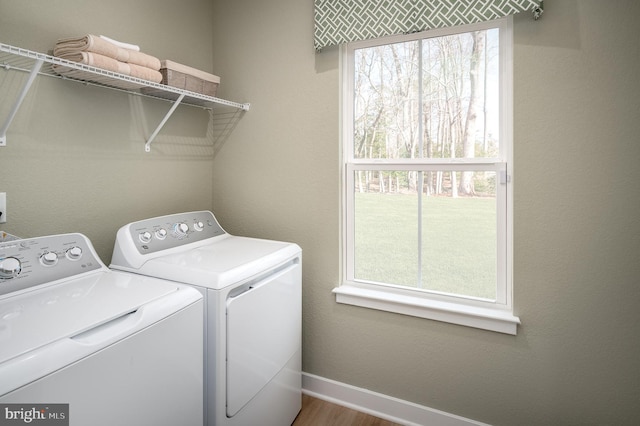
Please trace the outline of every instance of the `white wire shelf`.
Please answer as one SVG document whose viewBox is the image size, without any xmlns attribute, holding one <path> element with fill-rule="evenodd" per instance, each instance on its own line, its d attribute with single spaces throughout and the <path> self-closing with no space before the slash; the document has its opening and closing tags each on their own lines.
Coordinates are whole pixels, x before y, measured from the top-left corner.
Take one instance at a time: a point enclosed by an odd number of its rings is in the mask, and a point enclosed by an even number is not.
<svg viewBox="0 0 640 426">
<path fill-rule="evenodd" d="M 0 146 L 6 145 L 6 133 L 9 126 L 36 76 L 46 76 L 123 91 L 134 94 L 174 102 L 170 110 L 145 144 L 145 150 L 150 152 L 150 144 L 172 114 L 179 104 L 183 104 L 208 109 L 213 109 L 219 106 L 234 108 L 243 111 L 249 111 L 250 103 L 240 103 L 201 94 L 125 75 L 41 53 L 0 43 L 0 69 L 19 71 L 29 73 L 29 77 L 5 122 L 0 121 Z"/>
</svg>

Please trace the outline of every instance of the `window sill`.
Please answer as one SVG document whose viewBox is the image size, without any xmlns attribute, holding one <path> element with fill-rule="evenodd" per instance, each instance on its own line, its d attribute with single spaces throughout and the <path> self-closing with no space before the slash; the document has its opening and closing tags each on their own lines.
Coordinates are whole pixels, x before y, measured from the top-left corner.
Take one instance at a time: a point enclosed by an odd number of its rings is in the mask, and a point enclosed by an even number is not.
<svg viewBox="0 0 640 426">
<path fill-rule="evenodd" d="M 336 295 L 336 302 L 346 304 L 423 318 L 476 328 L 513 335 L 517 335 L 517 326 L 521 320 L 509 311 L 470 306 L 422 298 L 413 296 L 363 288 L 346 284 L 338 287 L 333 290 Z"/>
</svg>

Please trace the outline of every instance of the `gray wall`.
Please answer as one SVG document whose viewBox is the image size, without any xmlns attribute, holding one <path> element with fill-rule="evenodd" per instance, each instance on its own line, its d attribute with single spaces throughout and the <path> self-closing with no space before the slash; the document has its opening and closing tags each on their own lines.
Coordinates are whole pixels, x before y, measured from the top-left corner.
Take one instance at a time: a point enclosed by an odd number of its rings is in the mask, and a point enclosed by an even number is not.
<svg viewBox="0 0 640 426">
<path fill-rule="evenodd" d="M 92 240 L 104 262 L 109 262 L 117 229 L 130 221 L 167 213 L 212 208 L 212 171 L 213 149 L 206 135 L 210 116 L 202 109 L 181 107 L 163 129 L 149 153 L 144 153 L 144 143 L 169 108 L 168 103 L 47 77 L 39 77 L 31 89 L 9 130 L 6 147 L 0 147 L 0 192 L 7 192 L 9 222 L 0 225 L 0 230 L 24 237 L 69 232 L 83 232 Z M 40 52 L 51 51 L 58 38 L 82 36 L 89 33 L 140 44 L 142 51 L 164 59 L 170 59 L 212 72 L 212 3 L 206 0 L 164 1 L 64 1 L 36 0 L 22 1 L 0 0 L 0 42 Z M 0 121 L 3 121 L 27 74 L 0 69 Z"/>
<path fill-rule="evenodd" d="M 338 304 L 330 292 L 339 282 L 339 233 L 338 56 L 336 48 L 314 54 L 312 0 L 234 0 L 214 3 L 214 63 L 222 78 L 222 92 L 251 101 L 252 108 L 214 159 L 214 207 L 219 218 L 234 233 L 297 241 L 304 249 L 304 371 L 495 425 L 569 425 L 636 424 L 640 419 L 640 313 L 640 229 L 639 218 L 640 143 L 640 85 L 636 76 L 639 65 L 640 7 L 635 1 L 591 1 L 561 0 L 547 2 L 544 17 L 536 23 L 528 15 L 515 18 L 515 267 L 515 310 L 523 322 L 516 337 Z"/>
<path fill-rule="evenodd" d="M 163 103 L 48 78 L 39 78 L 9 132 L 8 146 L 0 149 L 0 191 L 8 192 L 9 220 L 0 230 L 27 236 L 74 231 L 86 232 L 108 263 L 116 229 L 130 220 L 178 211 L 211 208 L 230 232 L 298 242 L 304 249 L 304 371 L 495 425 L 567 425 L 636 424 L 640 416 L 639 279 L 640 226 L 638 222 L 640 169 L 639 116 L 640 85 L 637 81 L 640 6 L 634 1 L 558 0 L 546 3 L 546 13 L 538 23 L 525 16 L 515 18 L 515 310 L 523 322 L 516 337 L 337 304 L 330 291 L 339 283 L 338 54 L 333 48 L 316 55 L 312 48 L 313 13 L 311 0 L 155 1 L 121 2 L 32 0 L 27 2 L 0 0 L 0 41 L 40 51 L 51 49 L 56 38 L 92 32 L 139 43 L 147 52 L 201 68 L 221 76 L 220 96 L 253 103 L 214 157 L 205 135 L 209 117 L 203 111 L 180 108 L 148 155 L 143 152 L 144 139 L 169 107 Z M 0 69 L 0 113 L 6 109 L 5 95 L 17 85 Z"/>
</svg>

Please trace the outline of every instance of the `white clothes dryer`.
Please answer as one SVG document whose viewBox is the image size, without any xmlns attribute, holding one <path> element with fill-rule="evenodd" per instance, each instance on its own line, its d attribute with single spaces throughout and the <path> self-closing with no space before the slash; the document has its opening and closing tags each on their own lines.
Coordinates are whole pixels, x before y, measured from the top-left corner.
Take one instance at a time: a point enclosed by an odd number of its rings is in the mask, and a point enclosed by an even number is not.
<svg viewBox="0 0 640 426">
<path fill-rule="evenodd" d="M 201 294 L 192 288 L 169 281 L 109 270 L 99 259 L 91 243 L 84 235 L 76 233 L 24 239 L 0 244 L 0 424 L 27 423 L 37 420 L 77 426 L 202 425 L 203 389 L 202 325 L 203 301 Z"/>
<path fill-rule="evenodd" d="M 297 244 L 229 235 L 224 231 L 210 211 L 197 211 L 147 219 L 125 225 L 117 233 L 111 268 L 169 280 L 193 286 L 203 294 L 205 301 L 204 327 L 205 345 L 205 426 L 286 426 L 293 422 L 301 408 L 301 249 Z"/>
</svg>

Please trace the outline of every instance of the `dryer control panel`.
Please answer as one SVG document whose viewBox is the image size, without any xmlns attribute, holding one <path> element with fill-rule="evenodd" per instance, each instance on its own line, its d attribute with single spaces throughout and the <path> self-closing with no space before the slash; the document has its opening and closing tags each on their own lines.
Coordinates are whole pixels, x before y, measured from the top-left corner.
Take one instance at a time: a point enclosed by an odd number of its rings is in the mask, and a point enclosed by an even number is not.
<svg viewBox="0 0 640 426">
<path fill-rule="evenodd" d="M 226 234 L 210 211 L 199 211 L 163 216 L 134 222 L 124 227 L 125 235 L 119 231 L 117 238 L 128 238 L 133 243 L 140 254 L 147 254 L 162 251 Z"/>
<path fill-rule="evenodd" d="M 107 267 L 99 259 L 87 237 L 78 233 L 73 233 L 16 240 L 0 244 L 0 296 L 6 294 L 77 275 L 90 271 Z"/>
</svg>

